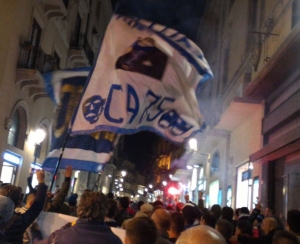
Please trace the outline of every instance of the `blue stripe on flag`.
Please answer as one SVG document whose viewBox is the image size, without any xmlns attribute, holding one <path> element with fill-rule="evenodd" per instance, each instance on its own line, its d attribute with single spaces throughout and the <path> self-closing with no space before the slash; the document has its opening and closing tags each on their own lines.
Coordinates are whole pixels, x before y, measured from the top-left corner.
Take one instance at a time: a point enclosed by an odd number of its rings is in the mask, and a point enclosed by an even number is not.
<svg viewBox="0 0 300 244">
<path fill-rule="evenodd" d="M 53 100 L 58 102 L 55 115 L 53 119 L 51 145 L 49 154 L 42 166 L 45 169 L 50 171 L 54 170 L 59 159 L 62 149 L 65 143 L 64 153 L 58 168 L 64 168 L 68 165 L 72 166 L 74 170 L 83 170 L 93 172 L 100 172 L 103 164 L 109 161 L 110 155 L 113 149 L 113 144 L 114 136 L 109 132 L 102 132 L 95 135 L 90 135 L 68 136 L 69 123 L 74 111 L 78 104 L 90 70 L 90 67 L 85 67 L 71 70 L 61 70 L 54 72 L 45 74 L 44 76 L 49 96 L 51 96 Z M 66 138 L 68 138 L 66 144 L 65 142 Z"/>
</svg>

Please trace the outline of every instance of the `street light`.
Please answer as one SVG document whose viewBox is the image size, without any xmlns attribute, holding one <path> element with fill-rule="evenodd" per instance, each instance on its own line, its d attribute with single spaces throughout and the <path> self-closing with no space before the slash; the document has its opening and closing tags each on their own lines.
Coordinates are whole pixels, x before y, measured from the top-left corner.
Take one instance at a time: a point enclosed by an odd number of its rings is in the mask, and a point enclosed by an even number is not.
<svg viewBox="0 0 300 244">
<path fill-rule="evenodd" d="M 166 183 L 168 182 L 164 181 L 161 183 L 165 186 L 168 184 Z"/>
<path fill-rule="evenodd" d="M 77 179 L 78 179 L 80 171 L 75 171 L 74 175 L 74 179 L 71 193 L 73 194 L 75 189 Z"/>
<path fill-rule="evenodd" d="M 123 177 L 127 176 L 126 175 L 126 171 L 122 170 L 124 171 L 121 171 L 122 178 Z"/>
<path fill-rule="evenodd" d="M 185 167 L 189 170 L 193 169 L 193 166 L 189 165 L 188 165 Z"/>
<path fill-rule="evenodd" d="M 152 189 L 153 187 L 153 185 L 151 184 L 149 184 L 149 188 Z"/>
<path fill-rule="evenodd" d="M 41 144 L 44 139 L 46 135 L 45 131 L 41 129 L 37 129 L 31 136 L 31 138 L 34 143 L 35 148 L 34 153 L 34 163 L 33 161 L 34 168 L 35 170 L 36 165 L 36 161 L 38 156 L 39 156 L 41 148 Z"/>
<path fill-rule="evenodd" d="M 198 144 L 196 139 L 195 138 L 191 138 L 189 141 L 189 145 L 191 150 L 193 151 L 197 151 L 198 149 L 198 145 L 196 144 Z"/>
</svg>

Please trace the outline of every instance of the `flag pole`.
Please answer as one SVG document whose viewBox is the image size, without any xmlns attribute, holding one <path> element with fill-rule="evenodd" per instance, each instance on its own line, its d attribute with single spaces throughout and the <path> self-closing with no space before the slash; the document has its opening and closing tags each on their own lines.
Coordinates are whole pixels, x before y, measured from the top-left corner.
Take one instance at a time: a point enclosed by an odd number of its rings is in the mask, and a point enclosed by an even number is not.
<svg viewBox="0 0 300 244">
<path fill-rule="evenodd" d="M 52 191 L 53 183 L 54 185 L 55 177 L 56 175 L 61 161 L 63 154 L 66 144 L 67 141 L 69 137 L 69 133 L 68 133 L 65 139 L 62 149 L 60 156 L 56 164 L 55 171 L 53 175 L 50 187 L 50 191 Z"/>
</svg>

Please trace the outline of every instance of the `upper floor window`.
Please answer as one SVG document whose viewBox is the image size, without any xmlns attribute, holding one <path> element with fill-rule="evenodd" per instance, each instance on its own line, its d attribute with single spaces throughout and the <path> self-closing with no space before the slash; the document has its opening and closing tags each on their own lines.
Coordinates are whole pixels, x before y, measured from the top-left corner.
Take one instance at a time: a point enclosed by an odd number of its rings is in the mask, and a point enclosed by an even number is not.
<svg viewBox="0 0 300 244">
<path fill-rule="evenodd" d="M 65 4 L 66 9 L 68 9 L 69 1 L 70 0 L 63 0 L 64 6 Z"/>
<path fill-rule="evenodd" d="M 80 15 L 78 12 L 77 17 L 77 18 L 74 30 L 72 35 L 71 40 L 70 46 L 75 48 L 82 47 L 83 45 L 84 36 L 81 32 L 81 30 L 82 20 Z"/>
<path fill-rule="evenodd" d="M 292 28 L 297 24 L 300 19 L 300 1 L 298 0 L 294 0 L 292 6 Z"/>
<path fill-rule="evenodd" d="M 211 174 L 215 174 L 214 173 L 219 171 L 220 160 L 220 156 L 218 151 L 217 151 L 213 154 L 212 158 L 211 167 Z"/>
<path fill-rule="evenodd" d="M 11 118 L 11 127 L 10 125 L 7 141 L 8 144 L 16 147 L 22 150 L 23 150 L 26 137 L 27 121 L 27 119 L 25 111 L 22 107 L 19 107 L 13 114 Z"/>
</svg>

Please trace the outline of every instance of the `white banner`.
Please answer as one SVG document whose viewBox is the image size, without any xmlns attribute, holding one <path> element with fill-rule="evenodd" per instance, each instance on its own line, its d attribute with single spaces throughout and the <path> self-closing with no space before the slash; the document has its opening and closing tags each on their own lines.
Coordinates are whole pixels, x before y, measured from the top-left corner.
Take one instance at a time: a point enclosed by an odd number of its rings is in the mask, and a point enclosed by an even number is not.
<svg viewBox="0 0 300 244">
<path fill-rule="evenodd" d="M 194 134 L 201 130 L 203 120 L 200 113 L 195 91 L 201 83 L 212 77 L 211 70 L 198 46 L 186 37 L 175 30 L 140 19 L 135 19 L 124 16 L 115 15 L 108 26 L 97 61 L 94 66 L 91 75 L 77 111 L 73 117 L 72 134 L 89 134 L 99 130 L 110 131 L 122 134 L 130 134 L 145 130 L 154 132 L 175 143 L 180 143 L 185 141 Z"/>
<path fill-rule="evenodd" d="M 77 219 L 77 217 L 70 216 L 56 213 L 46 212 L 41 212 L 37 220 L 37 222 L 41 230 L 43 237 L 43 238 L 47 238 L 50 234 L 64 226 L 66 224 L 70 222 L 75 222 Z M 121 239 L 124 244 L 125 242 L 125 234 L 126 236 L 125 230 L 119 228 L 115 228 L 111 227 L 112 232 L 116 235 Z"/>
</svg>

